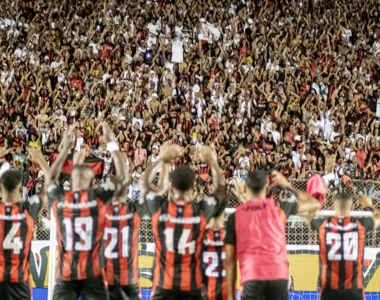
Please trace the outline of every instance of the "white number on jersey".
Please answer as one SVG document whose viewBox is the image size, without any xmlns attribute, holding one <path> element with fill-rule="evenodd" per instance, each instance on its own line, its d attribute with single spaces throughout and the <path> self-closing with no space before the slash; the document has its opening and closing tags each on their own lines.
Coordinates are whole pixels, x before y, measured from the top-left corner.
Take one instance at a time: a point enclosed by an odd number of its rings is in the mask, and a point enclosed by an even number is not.
<svg viewBox="0 0 380 300">
<path fill-rule="evenodd" d="M 66 234 L 66 250 L 69 251 L 75 250 L 76 251 L 90 251 L 92 247 L 93 222 L 93 217 L 76 217 L 74 220 L 74 232 L 80 237 L 80 241 L 75 242 L 74 246 L 74 242 L 72 220 L 71 218 L 63 218 L 63 222 L 65 226 Z"/>
<path fill-rule="evenodd" d="M 207 251 L 203 253 L 203 262 L 208 265 L 205 271 L 206 276 L 209 277 L 218 277 L 220 276 L 217 270 L 216 270 L 218 266 L 219 263 L 218 258 L 218 254 L 215 252 L 209 252 Z M 223 252 L 221 254 L 221 259 L 224 260 L 226 259 L 226 254 L 227 253 Z M 223 270 L 221 276 L 224 277 L 226 276 L 226 272 L 227 271 Z M 211 264 L 209 261 L 211 258 Z"/>
<path fill-rule="evenodd" d="M 347 232 L 343 234 L 343 260 L 352 261 L 357 260 L 358 256 L 358 232 Z M 338 233 L 328 232 L 326 236 L 326 241 L 327 245 L 332 245 L 330 250 L 328 253 L 328 260 L 333 261 L 338 261 L 342 260 L 342 255 L 339 253 L 341 249 L 342 245 L 342 241 L 341 234 Z"/>
<path fill-rule="evenodd" d="M 118 240 L 118 229 L 116 228 L 105 228 L 104 236 L 104 240 L 109 240 L 109 242 L 106 248 L 105 249 L 105 257 L 109 259 L 117 259 L 118 257 L 118 250 L 114 248 L 117 246 Z M 124 226 L 121 231 L 122 239 L 122 257 L 125 257 L 124 258 L 129 256 L 129 226 Z"/>
<path fill-rule="evenodd" d="M 15 254 L 20 254 L 20 251 L 23 247 L 23 242 L 22 242 L 20 237 L 16 237 L 21 225 L 21 223 L 13 223 L 11 228 L 9 232 L 5 238 L 3 244 L 3 249 L 8 250 L 13 250 L 14 255 Z"/>
<path fill-rule="evenodd" d="M 191 230 L 189 229 L 183 229 L 178 245 L 178 253 L 182 255 L 186 255 L 187 250 L 190 255 L 195 253 L 195 240 L 189 241 Z M 164 230 L 165 237 L 165 241 L 166 247 L 169 252 L 175 252 L 174 247 L 174 228 L 168 228 Z"/>
</svg>

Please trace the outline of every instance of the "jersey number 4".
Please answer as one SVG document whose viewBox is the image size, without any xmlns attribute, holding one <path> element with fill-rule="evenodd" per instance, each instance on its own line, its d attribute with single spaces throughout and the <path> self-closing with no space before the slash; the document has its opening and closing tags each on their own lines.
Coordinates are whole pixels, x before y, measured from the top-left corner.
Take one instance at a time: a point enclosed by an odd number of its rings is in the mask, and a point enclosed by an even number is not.
<svg viewBox="0 0 380 300">
<path fill-rule="evenodd" d="M 21 224 L 22 223 L 13 223 L 11 228 L 4 240 L 3 245 L 3 249 L 6 250 L 13 250 L 14 255 L 15 254 L 20 254 L 20 251 L 23 247 L 23 242 L 22 242 L 20 237 L 16 237 L 16 236 L 19 231 Z"/>
<path fill-rule="evenodd" d="M 90 251 L 92 248 L 93 223 L 93 217 L 76 217 L 73 221 L 71 218 L 63 218 L 63 222 L 65 226 L 66 236 L 66 243 L 65 247 L 67 251 Z M 74 230 L 75 234 L 79 236 L 80 241 L 76 241 L 74 245 L 73 226 L 73 222 L 74 220 Z"/>
<path fill-rule="evenodd" d="M 191 254 L 190 255 L 195 253 L 195 240 L 189 241 L 191 230 L 189 229 L 183 229 L 183 230 L 177 245 L 178 253 L 182 255 L 189 254 Z M 166 228 L 164 232 L 165 236 L 165 241 L 166 247 L 169 252 L 175 252 L 174 237 L 174 228 Z"/>
<path fill-rule="evenodd" d="M 328 232 L 326 236 L 326 244 L 331 246 L 330 250 L 328 253 L 328 260 L 333 261 L 341 261 L 339 260 L 353 261 L 357 260 L 358 256 L 358 232 L 347 232 L 342 235 L 339 233 Z M 343 235 L 343 240 L 342 238 Z"/>
<path fill-rule="evenodd" d="M 104 240 L 109 242 L 108 243 L 105 249 L 105 257 L 109 259 L 117 259 L 119 255 L 117 250 L 117 248 L 115 252 L 115 247 L 117 246 L 118 242 L 118 229 L 116 228 L 105 228 L 104 236 Z M 122 253 L 121 257 L 128 257 L 129 245 L 129 226 L 126 226 L 122 228 L 121 232 L 122 240 L 121 248 Z"/>
</svg>

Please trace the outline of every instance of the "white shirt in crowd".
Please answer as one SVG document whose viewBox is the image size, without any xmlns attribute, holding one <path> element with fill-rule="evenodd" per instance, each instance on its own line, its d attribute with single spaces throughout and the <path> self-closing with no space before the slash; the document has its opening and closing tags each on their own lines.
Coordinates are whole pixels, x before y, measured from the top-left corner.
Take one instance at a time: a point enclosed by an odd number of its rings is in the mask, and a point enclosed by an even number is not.
<svg viewBox="0 0 380 300">
<path fill-rule="evenodd" d="M 175 63 L 182 63 L 184 58 L 184 55 L 183 44 L 181 41 L 177 40 L 172 43 L 172 62 Z"/>
<path fill-rule="evenodd" d="M 306 157 L 303 153 L 302 155 L 297 151 L 293 151 L 291 152 L 292 158 L 292 160 L 295 166 L 296 171 L 300 171 L 302 167 L 302 160 L 305 160 L 306 158 Z"/>
</svg>

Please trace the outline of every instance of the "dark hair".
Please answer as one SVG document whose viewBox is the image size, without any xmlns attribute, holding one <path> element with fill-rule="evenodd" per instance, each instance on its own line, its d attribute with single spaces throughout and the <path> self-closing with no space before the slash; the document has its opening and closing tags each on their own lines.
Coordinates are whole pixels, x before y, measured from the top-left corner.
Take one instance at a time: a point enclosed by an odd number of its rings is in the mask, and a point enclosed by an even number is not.
<svg viewBox="0 0 380 300">
<path fill-rule="evenodd" d="M 195 173 L 190 167 L 185 165 L 175 169 L 171 176 L 172 180 L 172 186 L 176 189 L 180 191 L 186 191 L 193 187 L 195 179 Z"/>
<path fill-rule="evenodd" d="M 246 179 L 246 184 L 251 191 L 252 193 L 257 194 L 263 190 L 268 183 L 267 177 L 267 173 L 261 170 L 253 170 L 255 171 L 249 173 Z"/>
<path fill-rule="evenodd" d="M 3 174 L 1 177 L 0 181 L 3 187 L 9 192 L 11 192 L 15 190 L 19 184 L 21 184 L 23 176 L 22 172 L 16 169 L 10 169 L 3 173 Z"/>
<path fill-rule="evenodd" d="M 348 202 L 353 200 L 351 195 L 347 193 L 339 193 L 334 197 L 334 201 L 337 201 Z"/>
</svg>

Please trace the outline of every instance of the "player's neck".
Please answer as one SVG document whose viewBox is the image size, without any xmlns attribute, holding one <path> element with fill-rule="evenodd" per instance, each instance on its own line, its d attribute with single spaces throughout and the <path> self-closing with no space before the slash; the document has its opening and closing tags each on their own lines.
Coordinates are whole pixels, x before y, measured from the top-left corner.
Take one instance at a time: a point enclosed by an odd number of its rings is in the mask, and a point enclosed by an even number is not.
<svg viewBox="0 0 380 300">
<path fill-rule="evenodd" d="M 351 210 L 336 210 L 335 213 L 336 211 L 336 216 L 339 217 L 349 217 L 351 212 Z"/>
<path fill-rule="evenodd" d="M 2 201 L 5 203 L 16 203 L 20 202 L 21 199 L 20 194 L 18 191 L 13 192 L 9 192 L 3 191 L 2 194 Z"/>
<path fill-rule="evenodd" d="M 177 191 L 176 190 L 173 194 L 173 202 L 176 203 L 181 204 L 185 203 L 189 203 L 193 201 L 193 193 L 188 191 L 182 193 Z"/>
<path fill-rule="evenodd" d="M 254 201 L 256 200 L 268 198 L 265 196 L 267 195 L 266 190 L 262 191 L 262 192 L 255 194 L 248 191 L 248 195 L 250 196 L 249 199 Z"/>
</svg>

